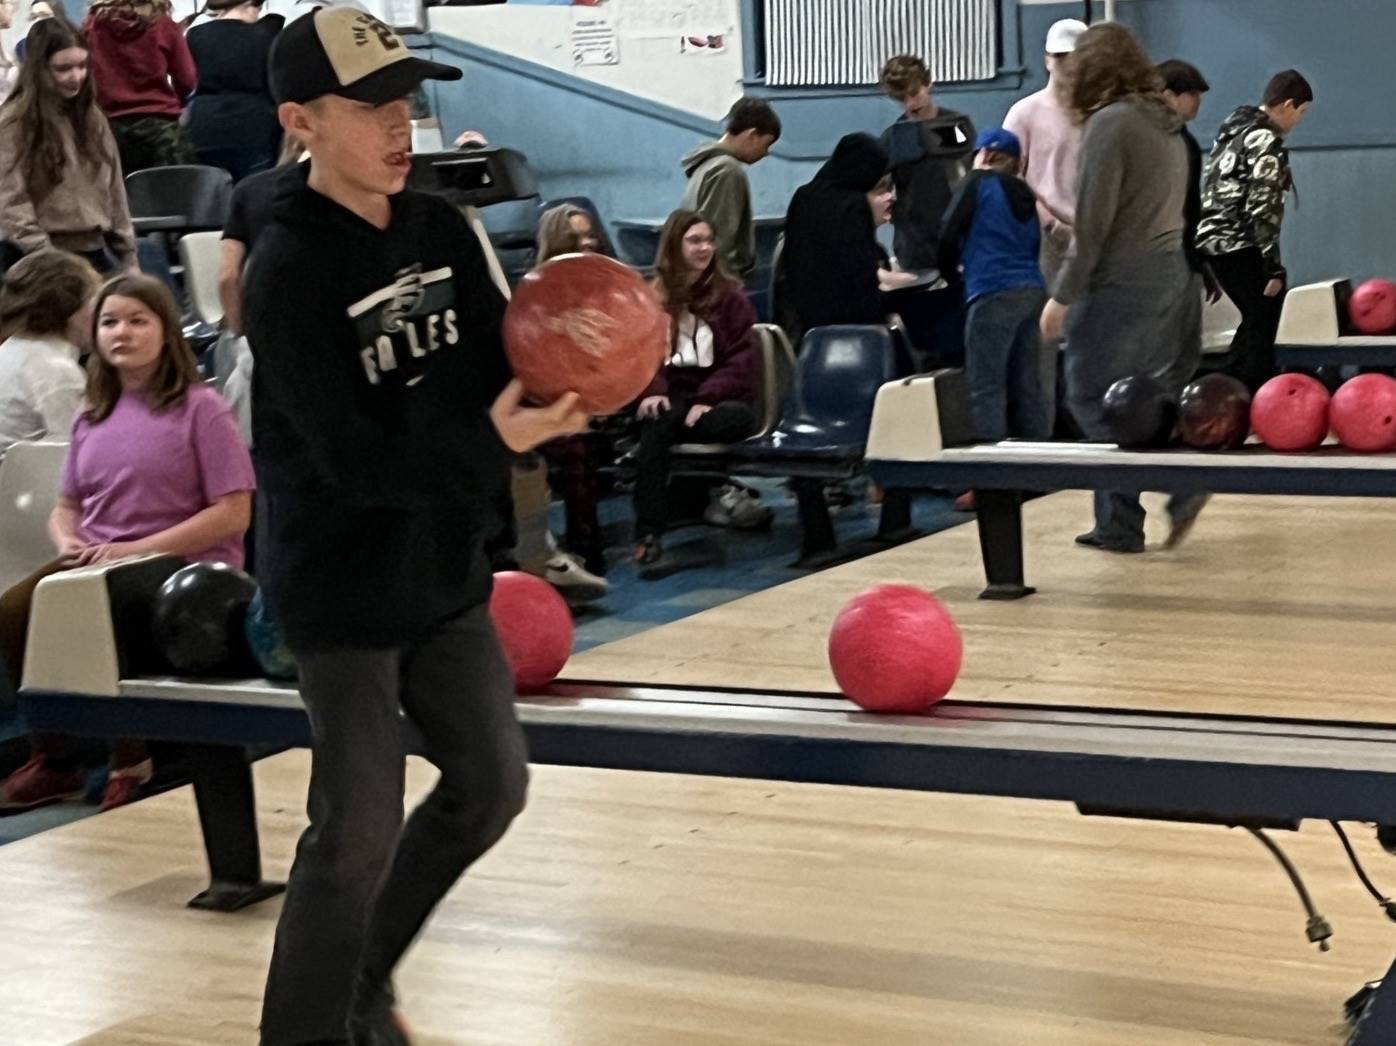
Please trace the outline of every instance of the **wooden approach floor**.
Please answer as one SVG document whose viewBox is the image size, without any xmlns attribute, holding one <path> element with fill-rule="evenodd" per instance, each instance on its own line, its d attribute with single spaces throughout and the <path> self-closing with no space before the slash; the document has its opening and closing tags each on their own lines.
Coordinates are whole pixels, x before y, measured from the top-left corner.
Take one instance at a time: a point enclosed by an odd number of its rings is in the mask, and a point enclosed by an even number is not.
<svg viewBox="0 0 1396 1046">
<path fill-rule="evenodd" d="M 1340 1002 L 1364 980 L 1386 970 L 1396 933 L 1354 881 L 1325 825 L 1280 835 L 1338 934 L 1326 956 L 1305 941 L 1300 907 L 1272 859 L 1247 835 L 1218 828 L 1082 818 L 1064 804 L 541 767 L 535 773 L 530 806 L 508 836 L 448 898 L 399 977 L 404 1001 L 424 1046 L 999 1046 L 1341 1044 Z M 969 646 L 959 697 L 1384 721 L 1394 668 L 1396 566 L 1386 503 L 1221 498 L 1180 552 L 1122 559 L 1072 548 L 1069 537 L 1085 524 L 1086 499 L 1065 494 L 1028 507 L 1030 577 L 1044 592 L 1019 604 L 980 604 L 973 528 L 963 528 L 753 597 L 575 658 L 573 676 L 667 682 L 830 689 L 822 651 L 826 624 L 843 600 L 874 580 L 930 582 L 959 615 Z M 253 1044 L 261 983 L 279 901 L 229 916 L 184 909 L 204 877 L 192 795 L 185 789 L 0 848 L 0 1044 L 171 1046 Z M 293 751 L 256 767 L 268 874 L 283 876 L 301 824 L 308 755 Z M 1396 866 L 1362 830 L 1357 843 L 1379 885 L 1396 885 Z M 411 788 L 419 795 L 431 771 L 414 763 Z"/>
<path fill-rule="evenodd" d="M 967 525 L 783 585 L 582 654 L 570 661 L 566 675 L 580 679 L 836 691 L 824 652 L 829 625 L 845 601 L 873 583 L 912 582 L 934 590 L 957 618 L 965 639 L 965 663 L 952 698 L 1139 710 L 1385 722 L 1396 718 L 1396 511 L 1389 500 L 1222 496 L 1214 499 L 1186 543 L 1174 551 L 1124 557 L 1076 547 L 1071 539 L 1090 525 L 1090 495 L 1072 491 L 1033 502 L 1025 507 L 1026 580 L 1040 591 L 1024 600 L 1004 603 L 978 600 L 984 582 L 975 526 Z M 1150 537 L 1156 545 L 1164 530 L 1151 512 Z M 1146 495 L 1146 506 L 1161 506 L 1162 497 Z"/>
<path fill-rule="evenodd" d="M 1396 936 L 1344 869 L 1336 840 L 1316 826 L 1283 838 L 1337 931 L 1334 951 L 1323 956 L 1304 941 L 1302 913 L 1272 859 L 1245 835 L 1217 828 L 1085 819 L 1059 804 L 543 767 L 535 773 L 530 807 L 506 838 L 448 898 L 398 978 L 421 1046 L 961 1046 L 1240 1046 L 1342 1043 L 1339 1004 L 1363 980 L 1385 970 Z M 247 1046 L 254 1043 L 259 994 L 279 900 L 230 916 L 184 909 L 203 874 L 192 797 L 185 789 L 19 842 L 1 849 L 0 1042 L 29 1046 Z M 299 827 L 308 756 L 294 751 L 259 765 L 257 775 L 269 871 L 284 874 Z M 1396 876 L 1365 833 L 1360 845 L 1380 880 Z M 414 792 L 431 772 L 414 766 Z"/>
</svg>

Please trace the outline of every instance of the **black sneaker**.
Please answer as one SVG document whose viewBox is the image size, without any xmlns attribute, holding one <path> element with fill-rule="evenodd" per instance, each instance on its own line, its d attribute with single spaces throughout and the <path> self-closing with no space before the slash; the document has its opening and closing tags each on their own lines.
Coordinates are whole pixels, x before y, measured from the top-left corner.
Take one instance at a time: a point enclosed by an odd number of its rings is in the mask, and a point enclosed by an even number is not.
<svg viewBox="0 0 1396 1046">
<path fill-rule="evenodd" d="M 1135 554 L 1144 552 L 1145 548 L 1143 540 L 1136 543 L 1125 544 L 1107 541 L 1101 538 L 1095 530 L 1077 536 L 1074 540 L 1076 544 L 1090 548 L 1122 554 Z"/>
</svg>

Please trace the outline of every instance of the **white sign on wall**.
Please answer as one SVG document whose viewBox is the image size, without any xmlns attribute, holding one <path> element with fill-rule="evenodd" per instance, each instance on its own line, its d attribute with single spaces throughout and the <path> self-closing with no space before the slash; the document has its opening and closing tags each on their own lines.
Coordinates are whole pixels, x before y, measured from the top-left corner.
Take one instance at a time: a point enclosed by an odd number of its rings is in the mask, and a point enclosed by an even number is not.
<svg viewBox="0 0 1396 1046">
<path fill-rule="evenodd" d="M 573 63 L 577 66 L 610 66 L 619 64 L 619 46 L 615 25 L 609 17 L 581 14 L 582 9 L 574 9 L 571 33 Z"/>
</svg>

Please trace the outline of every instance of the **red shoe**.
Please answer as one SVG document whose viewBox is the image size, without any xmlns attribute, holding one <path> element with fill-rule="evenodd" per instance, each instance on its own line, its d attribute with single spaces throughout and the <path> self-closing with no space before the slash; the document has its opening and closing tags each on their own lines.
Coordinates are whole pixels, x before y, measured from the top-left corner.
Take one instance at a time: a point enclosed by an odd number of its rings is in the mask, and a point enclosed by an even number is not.
<svg viewBox="0 0 1396 1046">
<path fill-rule="evenodd" d="M 11 813 L 29 810 L 56 803 L 83 798 L 85 792 L 84 778 L 76 772 L 59 771 L 49 767 L 43 756 L 35 756 L 0 783 L 0 812 Z"/>
<path fill-rule="evenodd" d="M 975 512 L 977 508 L 975 493 L 973 490 L 964 493 L 955 499 L 953 507 L 953 511 L 965 513 Z"/>
<path fill-rule="evenodd" d="M 147 759 L 141 763 L 110 772 L 98 811 L 103 812 L 131 803 L 140 796 L 143 788 L 150 780 L 153 774 L 153 766 L 151 760 Z"/>
</svg>

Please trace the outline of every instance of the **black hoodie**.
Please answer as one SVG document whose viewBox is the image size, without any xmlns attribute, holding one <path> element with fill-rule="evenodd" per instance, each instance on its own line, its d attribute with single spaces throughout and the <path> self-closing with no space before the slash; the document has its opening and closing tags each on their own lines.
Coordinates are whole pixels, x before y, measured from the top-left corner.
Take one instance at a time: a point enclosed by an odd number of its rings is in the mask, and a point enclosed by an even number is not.
<svg viewBox="0 0 1396 1046">
<path fill-rule="evenodd" d="M 260 234 L 248 266 L 244 291 L 246 331 L 254 357 L 253 434 L 269 539 L 259 550 L 259 577 L 294 649 L 399 646 L 489 597 L 490 574 L 481 543 L 503 525 L 494 506 L 508 481 L 507 455 L 488 418 L 487 409 L 509 377 L 499 332 L 505 302 L 491 280 L 479 241 L 461 215 L 442 199 L 406 190 L 391 199 L 391 224 L 381 231 L 306 185 L 310 163 L 281 181 L 272 225 Z"/>
<path fill-rule="evenodd" d="M 872 213 L 867 196 L 887 172 L 887 154 L 875 138 L 865 134 L 850 134 L 841 139 L 832 155 L 813 179 L 795 192 L 787 214 L 782 262 L 785 290 L 798 333 L 817 326 L 837 324 L 885 324 L 886 312 L 879 292 L 877 269 L 886 263 L 877 241 Z"/>
</svg>

